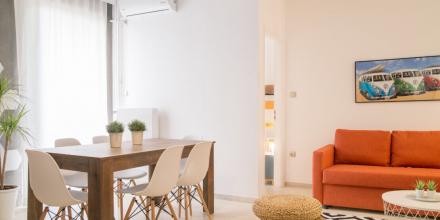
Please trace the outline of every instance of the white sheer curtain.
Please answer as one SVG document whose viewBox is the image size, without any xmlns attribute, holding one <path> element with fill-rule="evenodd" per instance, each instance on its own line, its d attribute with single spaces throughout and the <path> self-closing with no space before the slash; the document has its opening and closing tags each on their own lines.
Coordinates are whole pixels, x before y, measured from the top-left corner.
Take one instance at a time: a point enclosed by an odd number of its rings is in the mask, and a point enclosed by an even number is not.
<svg viewBox="0 0 440 220">
<path fill-rule="evenodd" d="M 24 95 L 28 98 L 30 111 L 29 123 L 35 142 L 36 146 L 49 147 L 53 145 L 54 139 L 62 137 L 74 137 L 85 143 L 91 143 L 91 136 L 103 134 L 107 118 L 106 25 L 107 19 L 106 4 L 99 0 L 15 0 L 17 21 L 19 81 L 22 86 Z"/>
<path fill-rule="evenodd" d="M 27 107 L 29 111 L 26 123 L 33 136 L 33 147 L 52 147 L 55 139 L 62 137 L 74 137 L 85 143 L 91 143 L 91 136 L 104 134 L 107 121 L 107 84 L 106 55 L 106 31 L 107 19 L 106 4 L 98 0 L 15 0 L 17 35 L 18 63 L 18 79 L 20 86 L 20 92 L 27 100 Z M 22 172 L 22 193 L 19 199 L 21 204 L 25 204 L 26 198 L 26 172 Z M 26 171 L 27 164 L 23 164 L 24 171 Z"/>
</svg>

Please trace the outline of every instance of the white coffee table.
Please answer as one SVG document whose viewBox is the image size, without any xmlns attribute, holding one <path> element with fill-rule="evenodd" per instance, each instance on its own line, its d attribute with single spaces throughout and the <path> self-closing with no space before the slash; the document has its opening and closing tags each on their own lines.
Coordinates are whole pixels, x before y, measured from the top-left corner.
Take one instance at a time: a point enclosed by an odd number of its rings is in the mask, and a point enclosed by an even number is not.
<svg viewBox="0 0 440 220">
<path fill-rule="evenodd" d="M 384 206 L 384 214 L 388 216 L 392 216 L 416 219 L 435 219 L 440 216 L 440 202 L 427 202 L 419 201 L 415 200 L 415 191 L 411 190 L 402 190 L 400 191 L 393 191 L 387 192 L 382 195 Z"/>
</svg>

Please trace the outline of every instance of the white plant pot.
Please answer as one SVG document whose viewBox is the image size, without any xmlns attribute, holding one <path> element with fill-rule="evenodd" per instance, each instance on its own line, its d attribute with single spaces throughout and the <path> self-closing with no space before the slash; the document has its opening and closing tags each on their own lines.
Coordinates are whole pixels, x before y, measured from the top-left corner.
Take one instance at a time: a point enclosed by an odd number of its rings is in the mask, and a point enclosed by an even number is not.
<svg viewBox="0 0 440 220">
<path fill-rule="evenodd" d="M 111 148 L 121 148 L 122 142 L 122 134 L 124 133 L 112 133 L 108 134 L 110 135 L 110 144 Z"/>
<path fill-rule="evenodd" d="M 426 191 L 417 189 L 415 190 L 416 194 L 416 198 L 420 199 L 424 197 L 424 192 Z"/>
<path fill-rule="evenodd" d="M 16 203 L 18 191 L 18 187 L 16 186 L 11 186 L 12 188 L 4 190 L 0 190 L 0 219 L 10 219 L 14 219 Z"/>
<path fill-rule="evenodd" d="M 132 132 L 132 141 L 133 145 L 142 145 L 143 141 L 143 136 L 144 132 Z"/>
<path fill-rule="evenodd" d="M 427 197 L 431 199 L 435 198 L 436 192 L 435 190 L 430 191 L 432 190 L 428 190 L 427 193 Z"/>
</svg>

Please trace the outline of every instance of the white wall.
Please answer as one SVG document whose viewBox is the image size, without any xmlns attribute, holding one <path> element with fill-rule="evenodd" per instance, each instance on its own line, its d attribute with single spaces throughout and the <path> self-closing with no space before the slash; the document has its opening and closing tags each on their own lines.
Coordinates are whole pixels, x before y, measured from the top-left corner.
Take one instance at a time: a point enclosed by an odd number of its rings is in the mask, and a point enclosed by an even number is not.
<svg viewBox="0 0 440 220">
<path fill-rule="evenodd" d="M 259 99 L 260 90 L 259 61 L 259 35 L 257 1 L 253 0 L 181 0 L 177 14 L 161 14 L 141 16 L 129 20 L 123 31 L 123 66 L 124 82 L 127 95 L 121 98 L 121 106 L 126 107 L 155 107 L 161 110 L 160 129 L 161 137 L 178 138 L 188 135 L 198 136 L 217 141 L 215 151 L 215 193 L 220 194 L 247 197 L 256 197 L 258 193 L 258 157 L 262 124 L 262 105 Z"/>
<path fill-rule="evenodd" d="M 430 55 L 440 55 L 440 31 L 439 27 L 440 15 L 440 0 L 386 0 L 357 1 L 345 0 L 289 0 L 287 7 L 287 48 L 288 90 L 297 91 L 297 98 L 289 98 L 287 105 L 287 145 L 289 150 L 297 150 L 297 158 L 287 160 L 287 182 L 311 183 L 311 160 L 313 150 L 328 143 L 333 143 L 334 130 L 338 128 L 369 129 L 440 130 L 440 119 L 436 116 L 440 111 L 440 102 L 418 102 L 371 104 L 354 104 L 354 61 L 361 60 L 407 57 Z"/>
</svg>

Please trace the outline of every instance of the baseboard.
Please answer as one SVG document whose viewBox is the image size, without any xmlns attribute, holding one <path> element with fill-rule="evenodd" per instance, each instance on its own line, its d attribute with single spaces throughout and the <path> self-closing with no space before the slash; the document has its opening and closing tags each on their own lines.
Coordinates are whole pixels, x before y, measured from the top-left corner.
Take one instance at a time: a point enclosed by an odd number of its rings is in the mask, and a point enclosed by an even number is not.
<svg viewBox="0 0 440 220">
<path fill-rule="evenodd" d="M 293 187 L 308 188 L 312 188 L 312 184 L 301 183 L 289 182 L 285 182 L 285 186 L 288 187 Z"/>
<path fill-rule="evenodd" d="M 218 199 L 230 201 L 241 202 L 249 203 L 253 203 L 257 198 L 245 197 L 239 196 L 227 195 L 219 194 L 215 194 L 215 198 Z"/>
</svg>

